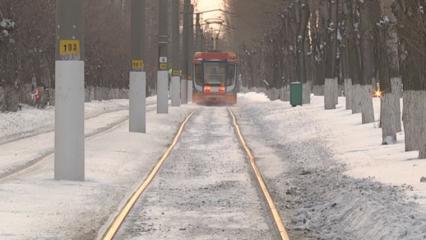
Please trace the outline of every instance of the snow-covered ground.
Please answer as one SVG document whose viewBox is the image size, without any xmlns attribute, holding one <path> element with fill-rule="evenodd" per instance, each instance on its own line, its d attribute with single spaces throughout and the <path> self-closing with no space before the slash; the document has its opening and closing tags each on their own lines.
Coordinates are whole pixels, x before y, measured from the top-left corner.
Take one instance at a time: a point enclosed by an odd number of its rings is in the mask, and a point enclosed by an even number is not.
<svg viewBox="0 0 426 240">
<path fill-rule="evenodd" d="M 262 94 L 250 93 L 242 96 L 253 101 L 267 101 L 269 104 L 254 106 L 261 109 L 263 118 L 271 123 L 279 133 L 279 126 L 302 128 L 297 134 L 288 135 L 284 137 L 290 141 L 298 141 L 316 138 L 321 138 L 332 152 L 335 158 L 345 164 L 346 174 L 358 178 L 370 178 L 383 183 L 393 185 L 409 185 L 414 187 L 412 192 L 419 203 L 426 207 L 426 183 L 419 182 L 421 178 L 426 176 L 426 159 L 418 159 L 418 151 L 405 152 L 404 137 L 404 132 L 398 133 L 398 143 L 393 145 L 382 145 L 382 132 L 379 127 L 380 109 L 380 102 L 379 98 L 374 98 L 374 103 L 376 123 L 361 125 L 361 114 L 353 114 L 345 109 L 345 98 L 339 98 L 339 104 L 336 110 L 325 111 L 323 107 L 323 97 L 313 96 L 311 104 L 302 107 L 292 108 L 286 103 L 278 101 L 271 102 Z M 287 125 L 294 124 L 294 126 Z"/>
<path fill-rule="evenodd" d="M 7 142 L 12 141 L 37 134 L 47 132 L 53 130 L 54 124 L 54 107 L 50 106 L 44 109 L 37 109 L 23 104 L 22 110 L 15 113 L 0 113 L 0 144 Z M 127 109 L 129 100 L 125 99 L 114 99 L 116 100 L 98 101 L 93 101 L 85 104 L 85 118 L 88 119 L 96 117 L 102 114 Z M 150 97 L 146 100 L 148 105 L 155 103 L 155 97 Z"/>
<path fill-rule="evenodd" d="M 381 145 L 381 131 L 376 123 L 361 125 L 361 115 L 344 110 L 344 99 L 340 98 L 337 110 L 324 111 L 322 97 L 312 97 L 312 104 L 301 107 L 291 108 L 287 102 L 270 101 L 262 94 L 248 93 L 240 95 L 238 104 L 233 107 L 238 116 L 243 132 L 254 154 L 287 225 L 292 239 L 361 239 L 365 240 L 386 239 L 424 239 L 426 235 L 426 183 L 421 183 L 420 178 L 426 174 L 426 162 L 416 159 L 417 152 L 404 152 L 403 133 L 398 135 L 398 144 L 386 146 Z M 86 104 L 86 141 L 86 182 L 53 181 L 53 109 L 37 110 L 27 108 L 18 113 L 0 114 L 0 175 L 37 160 L 33 166 L 0 180 L 0 239 L 94 239 L 102 225 L 106 223 L 112 214 L 136 185 L 143 179 L 170 142 L 179 124 L 190 111 L 206 109 L 191 105 L 171 109 L 170 114 L 162 115 L 155 114 L 155 104 L 147 113 L 148 134 L 128 134 L 128 101 L 124 99 Z M 202 120 L 210 124 L 208 116 L 212 119 L 225 119 L 212 112 Z M 204 147 L 191 144 L 191 138 L 185 138 L 183 143 L 195 149 Z M 379 102 L 375 101 L 376 114 L 379 109 Z M 153 97 L 147 104 L 156 103 Z M 222 129 L 218 134 L 226 135 Z"/>
<path fill-rule="evenodd" d="M 376 123 L 362 125 L 360 113 L 354 115 L 344 109 L 344 98 L 339 99 L 339 104 L 336 110 L 324 111 L 323 97 L 312 97 L 312 104 L 294 108 L 290 107 L 288 102 L 270 101 L 264 96 L 250 93 L 240 95 L 239 106 L 235 108 L 238 113 L 243 130 L 277 202 L 280 209 L 285 216 L 291 236 L 296 239 L 424 239 L 426 235 L 426 217 L 424 201 L 426 190 L 425 184 L 420 182 L 420 178 L 426 174 L 426 161 L 416 159 L 417 152 L 404 153 L 403 134 L 399 134 L 399 144 L 387 146 L 381 146 L 381 131 Z M 379 112 L 379 102 L 377 98 L 375 104 L 376 112 Z"/>
<path fill-rule="evenodd" d="M 6 131 L 0 133 L 0 147 L 0 178 L 4 177 L 22 169 L 39 161 L 48 156 L 54 152 L 54 108 L 49 108 L 44 110 L 30 109 L 25 109 L 21 112 L 13 113 L 0 114 L 4 119 L 8 119 L 8 122 L 14 122 L 9 129 L 6 125 L 6 122 L 2 122 Z M 111 100 L 109 101 L 86 103 L 85 108 L 85 114 L 86 118 L 85 125 L 85 136 L 89 137 L 102 132 L 128 119 L 128 100 Z M 155 98 L 151 97 L 148 100 L 148 109 L 154 110 Z M 34 122 L 34 125 L 29 124 Z"/>
<path fill-rule="evenodd" d="M 131 190 L 134 185 L 143 179 L 170 142 L 179 124 L 192 109 L 191 105 L 179 108 L 171 108 L 169 114 L 157 115 L 153 109 L 147 113 L 147 134 L 136 134 L 128 132 L 128 121 L 124 121 L 117 126 L 99 135 L 86 139 L 86 172 L 87 180 L 82 182 L 53 181 L 53 156 L 49 155 L 31 167 L 0 181 L 0 239 L 94 239 L 98 231 L 120 204 Z M 125 117 L 128 111 L 120 111 L 106 114 L 104 118 L 94 118 L 93 127 L 100 125 L 107 126 L 114 119 Z M 25 151 L 29 145 L 16 146 L 15 152 Z M 91 123 L 85 125 L 90 128 Z M 51 137 L 45 141 L 51 141 Z M 31 150 L 37 152 L 36 148 Z"/>
</svg>

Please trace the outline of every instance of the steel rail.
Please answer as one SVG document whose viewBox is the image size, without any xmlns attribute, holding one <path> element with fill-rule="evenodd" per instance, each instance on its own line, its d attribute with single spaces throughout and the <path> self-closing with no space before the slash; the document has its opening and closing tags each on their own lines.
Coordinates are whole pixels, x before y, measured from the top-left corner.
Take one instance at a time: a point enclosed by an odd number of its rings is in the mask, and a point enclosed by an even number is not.
<svg viewBox="0 0 426 240">
<path fill-rule="evenodd" d="M 156 164 L 149 173 L 148 175 L 139 187 L 131 194 L 129 198 L 106 230 L 101 239 L 104 240 L 112 240 L 119 230 L 129 213 L 140 197 L 145 191 L 147 189 L 158 173 L 160 169 L 163 164 L 167 159 L 171 153 L 181 136 L 185 127 L 191 118 L 194 113 L 195 112 L 191 112 L 181 124 L 171 144 Z"/>
<path fill-rule="evenodd" d="M 247 155 L 251 166 L 254 173 L 257 181 L 259 185 L 260 189 L 264 196 L 266 200 L 274 221 L 279 233 L 281 240 L 289 240 L 288 234 L 286 230 L 281 216 L 277 208 L 269 191 L 262 175 L 258 167 L 257 166 L 255 158 L 248 145 L 242 133 L 236 117 L 232 110 L 228 108 L 229 114 L 231 115 L 235 131 L 243 148 Z"/>
</svg>

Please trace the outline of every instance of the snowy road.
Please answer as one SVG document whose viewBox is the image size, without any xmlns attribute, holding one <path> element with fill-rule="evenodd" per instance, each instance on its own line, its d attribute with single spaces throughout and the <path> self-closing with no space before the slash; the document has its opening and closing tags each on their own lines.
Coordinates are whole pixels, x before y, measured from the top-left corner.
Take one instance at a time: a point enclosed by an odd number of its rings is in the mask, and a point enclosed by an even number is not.
<svg viewBox="0 0 426 240">
<path fill-rule="evenodd" d="M 269 211 L 263 202 L 263 197 L 259 193 L 246 158 L 236 137 L 226 107 L 206 107 L 199 110 L 189 123 L 179 143 L 148 190 L 143 195 L 130 214 L 115 239 L 219 239 L 250 239 L 254 240 L 263 239 L 278 239 L 274 227 L 269 216 Z"/>
</svg>

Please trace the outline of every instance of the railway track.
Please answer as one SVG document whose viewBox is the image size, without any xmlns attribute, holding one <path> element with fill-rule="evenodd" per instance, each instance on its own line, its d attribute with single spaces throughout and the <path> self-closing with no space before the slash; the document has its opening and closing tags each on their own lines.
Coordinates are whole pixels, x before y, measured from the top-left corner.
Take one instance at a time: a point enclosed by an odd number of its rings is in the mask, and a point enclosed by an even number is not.
<svg viewBox="0 0 426 240">
<path fill-rule="evenodd" d="M 275 239 L 288 240 L 288 236 L 281 217 L 269 192 L 266 184 L 238 124 L 238 120 L 230 108 L 224 113 L 222 108 L 218 112 L 208 113 L 203 118 L 199 112 L 190 114 L 182 123 L 171 144 L 158 161 L 147 176 L 123 203 L 119 210 L 110 220 L 99 233 L 98 239 L 106 240 L 119 239 L 126 239 L 138 237 L 145 239 L 161 239 L 165 238 L 182 239 L 211 239 L 211 235 L 216 239 L 268 239 Z M 221 161 L 222 155 L 217 152 L 218 157 L 210 156 L 208 151 L 215 152 L 223 147 L 210 144 L 210 140 L 219 136 L 226 138 L 224 145 L 229 149 L 223 151 L 240 151 L 231 159 L 226 159 Z M 217 120 L 206 121 L 209 116 L 222 115 L 227 117 L 228 124 L 218 126 Z M 190 145 L 187 139 L 195 139 L 205 144 L 196 145 L 193 141 Z M 196 128 L 207 124 L 209 127 L 204 129 Z M 193 162 L 190 155 L 194 155 L 197 162 Z M 201 179 L 216 179 L 206 182 Z M 211 125 L 219 129 L 209 129 Z M 230 146 L 231 141 L 236 149 Z M 207 158 L 203 158 L 203 150 Z M 228 164 L 230 169 L 225 169 Z M 227 174 L 222 176 L 223 171 Z M 233 226 L 238 223 L 242 225 Z M 202 169 L 206 167 L 211 169 Z M 187 206 L 192 204 L 196 206 Z"/>
<path fill-rule="evenodd" d="M 53 155 L 54 153 L 54 149 L 50 148 L 43 153 L 31 160 L 27 161 L 21 165 L 16 166 L 4 172 L 0 173 L 0 181 L 4 181 L 16 174 L 28 168 L 29 168 Z M 103 134 L 119 126 L 125 122 L 129 119 L 129 115 L 127 115 L 103 127 L 97 129 L 92 132 L 85 134 L 85 139 L 89 139 Z M 29 136 L 23 137 L 19 139 L 15 139 L 9 142 L 1 143 L 0 142 L 0 146 L 19 141 L 25 139 L 39 136 L 45 134 L 53 133 L 55 129 L 51 129 L 51 130 L 43 132 L 39 132 Z M 94 119 L 105 114 L 115 113 L 116 112 L 125 111 L 125 109 L 121 109 L 114 111 L 108 111 L 101 114 L 98 114 L 89 118 L 85 119 L 86 120 Z M 156 108 L 156 104 L 147 104 L 147 111 L 154 111 Z"/>
<path fill-rule="evenodd" d="M 257 180 L 259 186 L 262 192 L 270 210 L 275 224 L 280 236 L 282 240 L 289 240 L 288 234 L 286 230 L 283 222 L 279 212 L 269 191 L 262 175 L 256 163 L 255 158 L 248 145 L 242 133 L 236 117 L 232 110 L 228 109 L 233 121 L 234 128 L 238 137 L 243 148 L 246 153 L 255 176 Z"/>
<path fill-rule="evenodd" d="M 0 146 L 18 141 L 24 139 L 37 136 L 44 134 L 49 133 L 54 131 L 54 126 L 45 126 L 40 129 L 42 130 L 34 131 L 20 132 L 22 133 L 6 136 L 4 138 L 0 139 Z M 86 122 L 88 120 L 94 119 L 100 116 L 111 113 L 118 112 L 128 109 L 129 108 L 117 108 L 119 109 L 110 110 L 103 112 L 97 113 L 85 118 Z M 147 107 L 155 105 L 155 103 L 150 103 L 152 104 L 147 104 Z"/>
</svg>

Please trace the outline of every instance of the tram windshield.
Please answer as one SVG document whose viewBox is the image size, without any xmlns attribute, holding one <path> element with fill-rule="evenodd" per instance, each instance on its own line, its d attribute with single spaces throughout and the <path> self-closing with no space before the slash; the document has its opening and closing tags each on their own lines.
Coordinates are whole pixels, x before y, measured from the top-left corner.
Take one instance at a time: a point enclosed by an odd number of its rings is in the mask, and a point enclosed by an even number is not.
<svg viewBox="0 0 426 240">
<path fill-rule="evenodd" d="M 232 85 L 235 80 L 235 64 L 229 64 L 222 62 L 208 62 L 204 63 L 204 83 L 206 84 L 219 85 L 223 85 L 221 84 L 228 85 L 226 86 Z"/>
<path fill-rule="evenodd" d="M 210 62 L 209 63 L 205 63 L 204 68 L 204 82 L 207 84 L 225 84 L 226 80 L 226 63 L 222 63 Z"/>
</svg>

